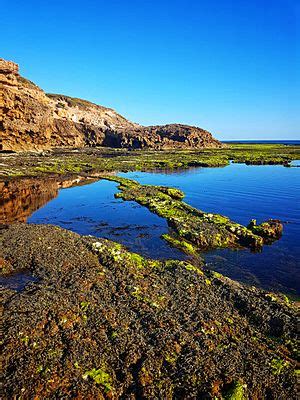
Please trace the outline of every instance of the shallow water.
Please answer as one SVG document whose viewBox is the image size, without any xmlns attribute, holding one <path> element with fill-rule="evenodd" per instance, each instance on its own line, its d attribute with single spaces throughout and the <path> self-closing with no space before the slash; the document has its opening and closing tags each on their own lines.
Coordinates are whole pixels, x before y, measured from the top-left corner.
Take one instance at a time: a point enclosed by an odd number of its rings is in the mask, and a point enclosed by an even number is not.
<svg viewBox="0 0 300 400">
<path fill-rule="evenodd" d="M 137 180 L 141 183 L 170 186 L 182 189 L 186 194 L 185 201 L 193 206 L 208 212 L 221 213 L 242 224 L 246 224 L 254 217 L 260 222 L 269 218 L 278 218 L 284 222 L 284 233 L 281 239 L 270 246 L 265 246 L 262 253 L 254 254 L 247 250 L 215 250 L 205 254 L 207 266 L 232 278 L 269 289 L 299 294 L 300 284 L 299 280 L 300 248 L 299 244 L 300 230 L 300 209 L 299 205 L 300 191 L 300 168 L 287 168 L 280 166 L 247 166 L 243 164 L 232 164 L 223 168 L 198 168 L 172 173 L 155 173 L 133 172 L 119 175 Z M 155 258 L 184 258 L 185 256 L 160 239 L 160 235 L 168 230 L 165 220 L 151 213 L 145 208 L 133 202 L 124 202 L 119 199 L 114 199 L 113 195 L 117 191 L 115 182 L 101 181 L 89 185 L 61 190 L 56 198 L 37 211 L 28 219 L 28 223 L 48 223 L 55 224 L 82 234 L 89 234 L 114 240 L 124 244 L 131 250 Z"/>
<path fill-rule="evenodd" d="M 0 287 L 3 287 L 14 290 L 18 292 L 22 291 L 29 283 L 38 281 L 38 279 L 32 275 L 29 271 L 23 271 L 15 273 L 14 273 L 4 276 L 0 276 Z"/>
<path fill-rule="evenodd" d="M 114 194 L 117 193 L 117 183 L 103 180 L 91 184 L 64 189 L 60 191 L 57 197 L 34 213 L 27 221 L 29 223 L 54 224 L 73 231 L 83 235 L 91 235 L 117 241 L 127 246 L 130 250 L 138 252 L 148 257 L 167 258 L 173 257 L 182 259 L 185 257 L 179 250 L 170 248 L 167 243 L 159 237 L 168 231 L 168 227 L 165 220 L 152 213 L 146 208 L 134 202 L 124 202 L 123 200 L 114 198 Z"/>
</svg>

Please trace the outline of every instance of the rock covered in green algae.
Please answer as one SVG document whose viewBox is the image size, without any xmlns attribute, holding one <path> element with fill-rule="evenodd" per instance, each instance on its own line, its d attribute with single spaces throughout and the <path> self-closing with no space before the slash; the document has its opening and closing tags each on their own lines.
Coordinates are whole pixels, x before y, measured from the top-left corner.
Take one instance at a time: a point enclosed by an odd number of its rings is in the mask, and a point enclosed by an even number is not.
<svg viewBox="0 0 300 400">
<path fill-rule="evenodd" d="M 170 234 L 164 235 L 163 238 L 176 247 L 190 254 L 195 254 L 201 250 L 210 248 L 231 247 L 248 247 L 255 250 L 259 250 L 265 242 L 278 239 L 282 232 L 282 224 L 276 220 L 271 220 L 259 225 L 251 223 L 247 228 L 240 224 L 233 222 L 228 218 L 219 214 L 207 213 L 192 207 L 182 201 L 184 193 L 177 189 L 159 186 L 146 185 L 142 185 L 133 180 L 114 176 L 101 176 L 106 179 L 118 182 L 120 191 L 116 196 L 125 200 L 133 200 L 144 206 L 161 217 L 166 218 L 168 223 L 172 230 Z"/>
<path fill-rule="evenodd" d="M 38 278 L 38 282 L 29 284 L 23 292 L 3 291 L 3 308 L 4 347 L 3 356 L 3 399 L 20 398 L 128 398 L 132 399 L 175 398 L 239 398 L 252 399 L 257 398 L 296 399 L 295 346 L 297 334 L 295 309 L 280 296 L 239 284 L 219 274 L 205 271 L 189 263 L 172 260 L 163 262 L 147 259 L 127 251 L 120 245 L 103 239 L 84 237 L 53 226 L 21 224 L 2 230 L 0 238 L 0 258 L 10 261 L 16 272 L 25 268 Z"/>
<path fill-rule="evenodd" d="M 262 237 L 266 243 L 271 243 L 271 242 L 280 238 L 282 234 L 283 228 L 282 223 L 278 220 L 273 219 L 269 219 L 269 220 L 258 225 L 256 224 L 256 220 L 252 220 L 248 226 L 248 230 L 249 228 L 253 233 Z"/>
<path fill-rule="evenodd" d="M 180 150 L 158 151 L 142 150 L 131 151 L 123 149 L 93 148 L 74 149 L 70 148 L 56 149 L 50 152 L 5 154 L 0 155 L 1 161 L 0 177 L 4 179 L 8 177 L 29 176 L 42 176 L 46 174 L 83 174 L 99 173 L 114 171 L 151 171 L 159 169 L 166 171 L 194 167 L 223 167 L 228 165 L 230 160 L 237 163 L 258 164 L 281 164 L 285 166 L 289 166 L 290 161 L 300 159 L 300 146 L 293 146 L 262 144 L 230 144 L 225 147 L 217 149 Z"/>
</svg>

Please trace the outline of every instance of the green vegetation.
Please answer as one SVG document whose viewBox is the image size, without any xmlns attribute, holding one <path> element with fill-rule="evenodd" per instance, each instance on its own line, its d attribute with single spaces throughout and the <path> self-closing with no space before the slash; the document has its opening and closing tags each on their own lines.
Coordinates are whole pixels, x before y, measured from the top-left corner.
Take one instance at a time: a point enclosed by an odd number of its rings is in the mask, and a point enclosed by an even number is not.
<svg viewBox="0 0 300 400">
<path fill-rule="evenodd" d="M 285 368 L 289 366 L 289 362 L 284 360 L 280 358 L 276 358 L 272 360 L 272 371 L 274 375 L 278 375 L 282 373 Z"/>
<path fill-rule="evenodd" d="M 22 84 L 23 86 L 28 88 L 31 89 L 37 89 L 38 87 L 37 85 L 28 79 L 25 78 L 19 75 L 17 77 L 18 82 Z"/>
<path fill-rule="evenodd" d="M 163 238 L 176 247 L 191 255 L 196 255 L 200 250 L 211 248 L 234 247 L 248 247 L 256 250 L 261 248 L 265 241 L 275 240 L 281 234 L 282 226 L 278 221 L 271 220 L 262 224 L 264 228 L 258 229 L 262 225 L 257 226 L 253 221 L 247 228 L 237 223 L 233 222 L 228 218 L 219 214 L 207 213 L 192 207 L 182 201 L 184 195 L 182 192 L 175 189 L 165 187 L 148 185 L 142 185 L 133 180 L 115 176 L 101 175 L 102 179 L 118 182 L 120 192 L 114 196 L 126 200 L 135 201 L 144 206 L 161 217 L 166 219 L 171 230 L 169 234 L 163 235 Z M 255 233 L 251 230 L 255 228 Z"/>
<path fill-rule="evenodd" d="M 194 246 L 190 243 L 184 240 L 180 240 L 168 234 L 164 234 L 163 236 L 162 234 L 162 238 L 169 242 L 170 245 L 179 249 L 187 254 L 193 255 L 195 254 L 196 256 L 197 252 Z"/>
<path fill-rule="evenodd" d="M 291 160 L 300 159 L 300 146 L 240 144 L 235 144 L 220 148 L 211 148 L 192 150 L 167 150 L 163 151 L 145 150 L 136 150 L 132 151 L 125 149 L 95 148 L 74 150 L 58 149 L 46 154 L 32 153 L 12 154 L 4 156 L 0 171 L 0 177 L 15 176 L 16 174 L 26 176 L 36 176 L 46 173 L 59 174 L 74 173 L 87 174 L 100 172 L 129 171 L 139 170 L 143 171 L 162 170 L 170 170 L 195 167 L 226 167 L 231 160 L 236 163 L 257 164 L 280 164 L 288 167 Z"/>
<path fill-rule="evenodd" d="M 38 284 L 33 283 L 17 294 L 13 289 L 3 290 L 4 310 L 3 320 L 5 335 L 3 342 L 3 387 L 7 398 L 75 398 L 112 399 L 133 398 L 158 399 L 207 397 L 213 399 L 294 398 L 297 388 L 297 356 L 295 351 L 297 336 L 297 308 L 284 301 L 273 301 L 266 291 L 236 283 L 219 274 L 203 269 L 197 264 L 175 260 L 151 260 L 130 252 L 120 244 L 96 237 L 84 236 L 52 225 L 13 224 L 1 232 L 0 249 L 1 258 L 13 261 L 13 268 L 16 273 L 25 269 L 38 278 Z M 274 329 L 274 315 L 279 329 L 273 339 L 270 335 Z"/>
<path fill-rule="evenodd" d="M 47 96 L 51 98 L 51 99 L 63 101 L 67 102 L 68 106 L 71 107 L 77 107 L 81 108 L 86 109 L 86 107 L 96 106 L 100 108 L 104 108 L 106 107 L 99 106 L 94 103 L 91 102 L 83 99 L 71 97 L 69 96 L 58 94 L 47 93 Z"/>
<path fill-rule="evenodd" d="M 238 382 L 234 382 L 231 386 L 226 392 L 223 397 L 224 399 L 225 400 L 241 400 L 245 399 L 244 394 L 244 388 L 243 384 L 239 381 Z"/>
<path fill-rule="evenodd" d="M 95 383 L 100 385 L 103 386 L 106 392 L 109 392 L 113 390 L 112 383 L 112 379 L 109 374 L 104 371 L 101 369 L 97 369 L 93 368 L 92 370 L 88 371 L 85 372 L 82 377 L 85 381 L 89 378 L 93 379 Z"/>
</svg>

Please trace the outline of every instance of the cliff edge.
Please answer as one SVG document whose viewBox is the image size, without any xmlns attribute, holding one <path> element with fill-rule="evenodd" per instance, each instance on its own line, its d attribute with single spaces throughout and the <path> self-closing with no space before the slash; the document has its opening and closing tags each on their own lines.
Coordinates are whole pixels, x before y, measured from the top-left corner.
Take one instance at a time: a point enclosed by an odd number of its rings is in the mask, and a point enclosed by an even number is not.
<svg viewBox="0 0 300 400">
<path fill-rule="evenodd" d="M 112 109 L 95 104 L 88 101 L 59 94 L 47 94 L 36 85 L 19 74 L 19 66 L 15 63 L 0 58 L 0 151 L 16 151 L 43 150 L 58 147 L 92 147 L 99 146 L 136 149 L 147 148 L 159 149 L 186 148 L 221 147 L 221 143 L 208 132 L 200 128 L 179 124 L 172 124 L 160 126 L 144 126 L 131 122 Z"/>
</svg>

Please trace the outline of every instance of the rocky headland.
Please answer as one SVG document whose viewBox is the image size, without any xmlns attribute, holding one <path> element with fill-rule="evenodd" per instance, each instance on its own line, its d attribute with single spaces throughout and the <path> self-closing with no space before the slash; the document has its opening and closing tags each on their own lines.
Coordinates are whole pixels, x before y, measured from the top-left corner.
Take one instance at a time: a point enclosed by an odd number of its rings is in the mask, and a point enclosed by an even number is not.
<svg viewBox="0 0 300 400">
<path fill-rule="evenodd" d="M 112 109 L 95 104 L 88 101 L 57 94 L 47 94 L 35 84 L 20 75 L 18 65 L 0 58 L 0 129 L 1 133 L 0 150 L 15 151 L 42 150 L 60 147 L 74 147 L 78 148 L 98 146 L 135 149 L 148 148 L 158 149 L 219 147 L 223 145 L 207 131 L 200 128 L 179 124 L 172 124 L 160 126 L 143 126 L 128 120 Z"/>
</svg>

